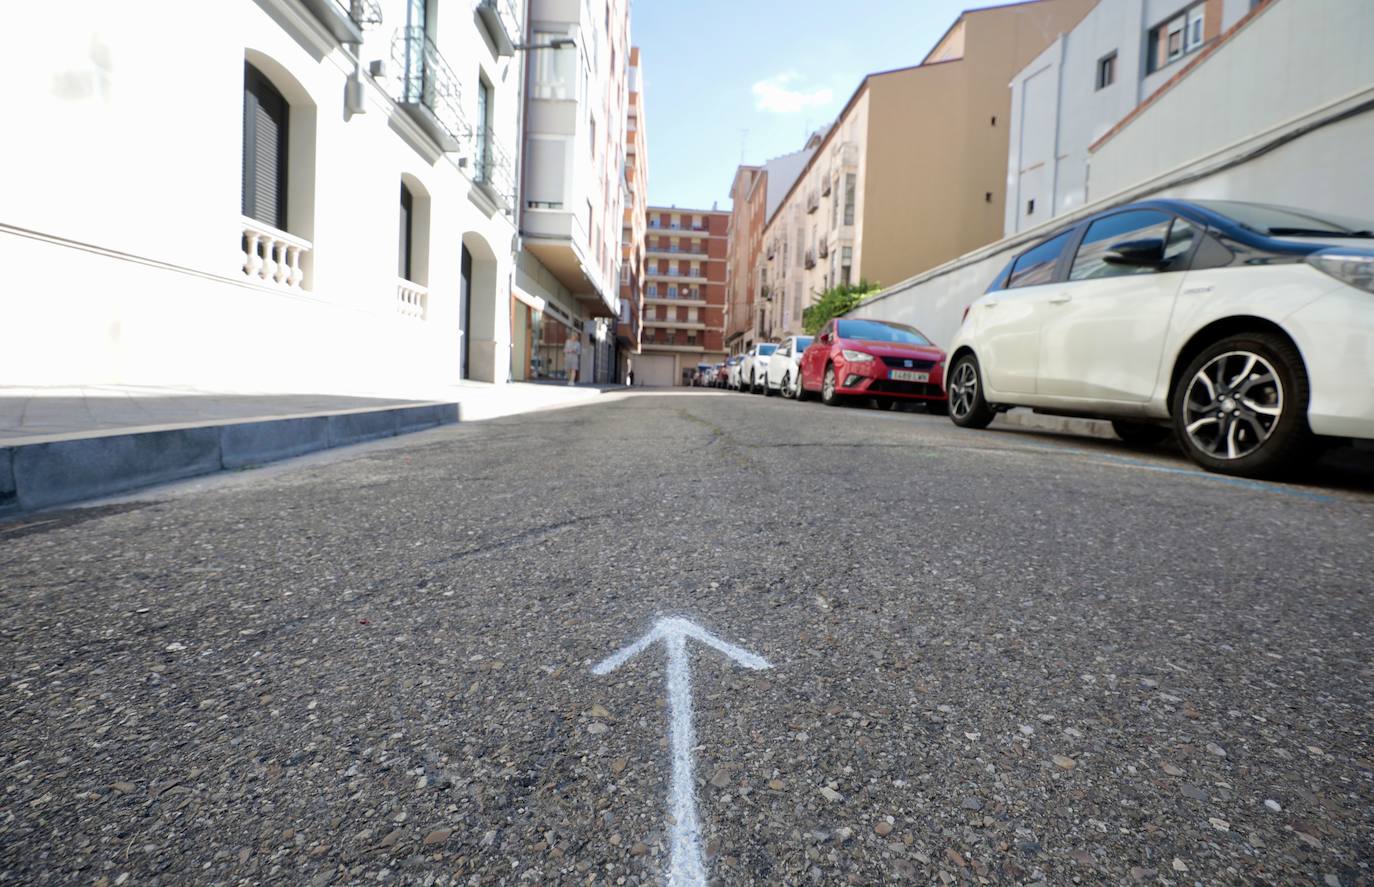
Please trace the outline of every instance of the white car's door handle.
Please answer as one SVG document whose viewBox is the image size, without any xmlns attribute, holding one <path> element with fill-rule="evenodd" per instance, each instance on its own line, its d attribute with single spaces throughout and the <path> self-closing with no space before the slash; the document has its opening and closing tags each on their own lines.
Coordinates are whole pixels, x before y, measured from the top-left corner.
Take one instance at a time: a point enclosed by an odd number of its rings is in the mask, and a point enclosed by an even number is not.
<svg viewBox="0 0 1374 887">
<path fill-rule="evenodd" d="M 1064 304 L 1069 302 L 1073 299 L 1070 293 L 1061 293 L 1048 300 L 1050 304 Z"/>
<path fill-rule="evenodd" d="M 1214 286 L 1209 284 L 1202 284 L 1186 287 L 1182 291 L 1182 295 L 1201 295 L 1213 292 Z"/>
<path fill-rule="evenodd" d="M 982 303 L 982 306 L 986 308 L 995 308 L 1000 302 L 993 300 L 995 301 L 986 301 Z"/>
</svg>

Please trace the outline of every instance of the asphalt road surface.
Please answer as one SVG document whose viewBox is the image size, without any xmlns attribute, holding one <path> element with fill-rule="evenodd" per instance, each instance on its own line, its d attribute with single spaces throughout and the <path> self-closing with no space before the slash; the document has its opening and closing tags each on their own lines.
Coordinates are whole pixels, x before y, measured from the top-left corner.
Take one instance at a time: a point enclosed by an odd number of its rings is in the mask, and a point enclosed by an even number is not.
<svg viewBox="0 0 1374 887">
<path fill-rule="evenodd" d="M 1374 482 L 1367 473 L 1329 472 L 1302 486 L 1239 481 L 1201 474 L 1172 453 L 1026 432 L 964 431 L 939 418 L 706 393 L 605 398 L 597 405 L 463 425 L 0 526 L 0 882 L 35 884 L 428 883 L 479 884 L 661 884 L 684 846 L 717 884 L 1374 884 Z M 667 639 L 601 675 L 592 668 L 663 618 L 679 617 L 768 662 L 756 670 L 688 637 L 676 671 Z M 695 737 L 671 735 L 684 704 Z"/>
</svg>

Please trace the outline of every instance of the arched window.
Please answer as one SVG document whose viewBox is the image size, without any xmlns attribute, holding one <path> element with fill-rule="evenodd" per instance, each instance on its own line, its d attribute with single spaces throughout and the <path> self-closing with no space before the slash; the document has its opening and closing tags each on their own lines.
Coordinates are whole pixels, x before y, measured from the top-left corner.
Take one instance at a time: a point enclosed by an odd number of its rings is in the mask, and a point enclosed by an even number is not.
<svg viewBox="0 0 1374 887">
<path fill-rule="evenodd" d="M 287 209 L 287 140 L 290 110 L 287 101 L 265 76 L 250 64 L 245 64 L 243 136 L 242 214 L 257 221 L 286 231 Z"/>
</svg>

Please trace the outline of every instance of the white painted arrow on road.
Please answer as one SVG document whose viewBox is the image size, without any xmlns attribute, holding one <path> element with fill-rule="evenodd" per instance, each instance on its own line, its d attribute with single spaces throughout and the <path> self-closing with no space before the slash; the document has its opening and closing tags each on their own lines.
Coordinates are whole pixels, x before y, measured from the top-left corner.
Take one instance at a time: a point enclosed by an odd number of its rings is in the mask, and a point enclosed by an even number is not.
<svg viewBox="0 0 1374 887">
<path fill-rule="evenodd" d="M 657 641 L 662 640 L 667 650 L 667 691 L 670 713 L 670 743 L 672 766 L 669 794 L 669 806 L 673 821 L 670 865 L 667 877 L 668 887 L 704 887 L 707 881 L 694 788 L 692 751 L 695 745 L 689 665 L 685 650 L 686 639 L 691 638 L 717 650 L 744 667 L 757 670 L 772 668 L 765 659 L 718 638 L 688 620 L 677 618 L 662 618 L 640 639 L 616 652 L 593 667 L 593 674 L 606 676 Z"/>
</svg>

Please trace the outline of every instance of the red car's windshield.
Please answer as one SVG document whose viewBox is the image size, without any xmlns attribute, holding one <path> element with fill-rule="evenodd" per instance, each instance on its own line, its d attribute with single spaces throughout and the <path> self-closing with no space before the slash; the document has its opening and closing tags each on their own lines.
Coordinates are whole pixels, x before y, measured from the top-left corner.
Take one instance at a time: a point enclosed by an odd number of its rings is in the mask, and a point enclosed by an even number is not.
<svg viewBox="0 0 1374 887">
<path fill-rule="evenodd" d="M 837 321 L 837 335 L 841 338 L 926 346 L 932 344 L 915 328 L 900 324 L 868 320 L 848 319 Z"/>
</svg>

